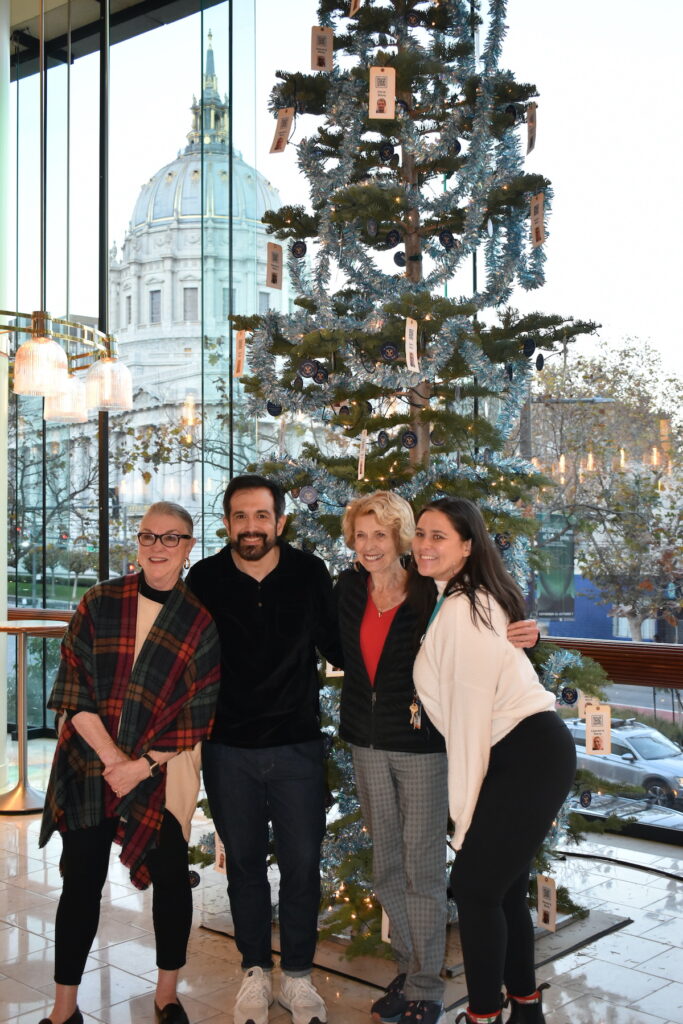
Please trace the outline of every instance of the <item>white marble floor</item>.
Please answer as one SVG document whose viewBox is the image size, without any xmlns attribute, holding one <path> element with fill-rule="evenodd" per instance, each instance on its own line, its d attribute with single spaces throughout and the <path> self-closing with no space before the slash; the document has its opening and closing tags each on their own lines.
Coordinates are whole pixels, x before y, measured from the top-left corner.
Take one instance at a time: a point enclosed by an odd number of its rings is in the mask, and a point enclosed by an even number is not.
<svg viewBox="0 0 683 1024">
<path fill-rule="evenodd" d="M 683 848 L 621 838 L 605 843 L 585 843 L 580 851 L 611 860 L 569 858 L 556 864 L 555 876 L 585 905 L 632 918 L 630 925 L 538 969 L 539 980 L 552 983 L 544 1001 L 551 1024 L 683 1024 Z M 42 852 L 37 846 L 39 816 L 0 816 L 0 1021 L 37 1024 L 51 1006 L 54 917 L 61 884 L 57 867 L 61 843 L 55 837 Z M 149 893 L 136 891 L 114 855 L 104 896 L 100 929 L 86 968 L 79 999 L 86 1021 L 107 1024 L 151 1024 L 155 969 Z M 238 954 L 231 939 L 201 929 L 198 920 L 192 934 L 189 957 L 181 986 L 182 999 L 193 1024 L 208 1021 L 232 1023 L 232 1003 L 241 979 Z M 328 1002 L 330 1024 L 370 1024 L 369 1007 L 377 995 L 377 988 L 317 969 L 314 980 Z M 31 782 L 43 786 L 50 755 L 50 741 L 30 741 Z M 224 879 L 207 869 L 200 890 L 224 885 Z M 288 1024 L 290 1015 L 275 1002 L 269 1018 L 278 1024 Z M 200 816 L 196 822 L 196 837 L 208 829 Z M 459 1009 L 448 1012 L 448 1023 L 452 1024 Z"/>
</svg>

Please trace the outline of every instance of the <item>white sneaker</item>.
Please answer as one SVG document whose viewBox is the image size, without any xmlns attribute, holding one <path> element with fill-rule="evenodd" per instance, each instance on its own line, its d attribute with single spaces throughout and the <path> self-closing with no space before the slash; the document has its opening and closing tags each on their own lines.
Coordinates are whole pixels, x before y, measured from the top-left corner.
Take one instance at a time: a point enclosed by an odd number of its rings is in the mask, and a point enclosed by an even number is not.
<svg viewBox="0 0 683 1024">
<path fill-rule="evenodd" d="M 283 974 L 281 978 L 280 992 L 278 1000 L 281 1005 L 292 1013 L 293 1024 L 325 1024 L 327 1020 L 327 1011 L 324 1001 L 312 983 L 310 975 L 301 977 L 293 977 Z"/>
<path fill-rule="evenodd" d="M 260 967 L 256 966 L 247 970 L 237 996 L 234 1008 L 234 1024 L 268 1024 L 268 1009 L 273 1001 L 271 973 L 263 971 Z"/>
</svg>

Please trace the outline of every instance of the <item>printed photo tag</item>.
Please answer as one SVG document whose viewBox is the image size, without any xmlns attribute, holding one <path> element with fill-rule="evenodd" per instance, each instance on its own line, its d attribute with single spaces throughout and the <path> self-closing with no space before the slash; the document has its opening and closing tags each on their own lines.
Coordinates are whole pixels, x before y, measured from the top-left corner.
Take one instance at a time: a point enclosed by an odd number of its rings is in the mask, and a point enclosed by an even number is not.
<svg viewBox="0 0 683 1024">
<path fill-rule="evenodd" d="M 288 107 L 279 109 L 274 137 L 270 150 L 270 154 L 283 152 L 286 147 L 290 133 L 295 110 L 293 107 Z"/>
<path fill-rule="evenodd" d="M 611 707 L 607 704 L 586 704 L 586 754 L 605 755 L 611 753 Z"/>
<path fill-rule="evenodd" d="M 267 246 L 267 270 L 266 283 L 268 287 L 281 290 L 282 288 L 282 246 L 276 243 L 269 242 Z"/>
<path fill-rule="evenodd" d="M 556 932 L 557 903 L 556 884 L 553 878 L 539 874 L 537 878 L 537 925 L 551 932 Z"/>
<path fill-rule="evenodd" d="M 368 436 L 368 432 L 365 428 L 361 433 L 360 438 L 360 445 L 358 461 L 357 480 L 363 480 L 365 473 L 365 469 L 367 446 Z"/>
<path fill-rule="evenodd" d="M 389 944 L 391 943 L 391 929 L 390 920 L 383 907 L 382 909 L 381 924 L 381 940 Z"/>
<path fill-rule="evenodd" d="M 363 0 L 350 0 L 349 14 L 347 15 L 352 18 L 358 11 L 362 5 Z"/>
<path fill-rule="evenodd" d="M 544 217 L 544 192 L 539 192 L 532 197 L 530 205 L 531 219 L 531 240 L 534 248 L 538 247 L 545 242 Z"/>
<path fill-rule="evenodd" d="M 527 106 L 527 155 L 532 152 L 535 146 L 537 121 L 537 104 L 534 101 Z"/>
<path fill-rule="evenodd" d="M 244 372 L 246 347 L 246 330 L 241 330 L 236 332 L 235 341 L 235 347 L 233 373 L 234 378 L 240 378 Z"/>
<path fill-rule="evenodd" d="M 396 73 L 394 67 L 370 67 L 369 117 L 373 119 L 395 119 L 395 87 Z"/>
<path fill-rule="evenodd" d="M 214 833 L 215 849 L 215 855 L 214 870 L 219 873 L 226 875 L 226 856 L 224 846 L 217 832 Z"/>
<path fill-rule="evenodd" d="M 333 29 L 329 27 L 323 27 L 313 26 L 311 30 L 311 69 L 315 71 L 328 72 L 333 70 Z"/>
<path fill-rule="evenodd" d="M 407 368 L 414 372 L 419 372 L 420 367 L 417 349 L 417 331 L 418 325 L 416 320 L 412 318 L 407 318 L 405 332 L 405 342 L 406 360 Z"/>
</svg>

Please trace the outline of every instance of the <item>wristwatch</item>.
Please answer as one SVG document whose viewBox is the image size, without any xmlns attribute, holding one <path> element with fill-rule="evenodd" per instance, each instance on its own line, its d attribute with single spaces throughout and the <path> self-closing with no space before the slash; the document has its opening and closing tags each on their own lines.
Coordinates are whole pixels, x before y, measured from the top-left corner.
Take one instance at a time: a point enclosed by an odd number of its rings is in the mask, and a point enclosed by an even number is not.
<svg viewBox="0 0 683 1024">
<path fill-rule="evenodd" d="M 161 767 L 159 762 L 152 758 L 149 753 L 144 753 L 142 756 L 147 762 L 150 768 L 150 776 L 155 777 L 159 772 Z"/>
</svg>

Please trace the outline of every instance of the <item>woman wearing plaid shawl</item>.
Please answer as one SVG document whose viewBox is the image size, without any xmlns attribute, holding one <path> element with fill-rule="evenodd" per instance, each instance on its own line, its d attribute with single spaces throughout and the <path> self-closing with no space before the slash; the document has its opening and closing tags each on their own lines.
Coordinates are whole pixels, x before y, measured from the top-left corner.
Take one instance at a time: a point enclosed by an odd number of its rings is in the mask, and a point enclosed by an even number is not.
<svg viewBox="0 0 683 1024">
<path fill-rule="evenodd" d="M 106 878 L 112 841 L 121 845 L 121 861 L 129 868 L 132 882 L 143 890 L 152 882 L 158 976 L 154 1014 L 158 1024 L 189 1024 L 176 993 L 178 970 L 184 965 L 193 912 L 187 858 L 190 821 L 199 790 L 199 745 L 210 731 L 219 681 L 220 645 L 212 618 L 179 578 L 194 544 L 191 516 L 179 505 L 160 501 L 149 508 L 140 525 L 137 556 L 142 572 L 95 585 L 82 599 L 63 640 L 60 667 L 48 705 L 58 713 L 59 731 L 39 840 L 42 847 L 56 829 L 61 833 L 63 888 L 56 916 L 55 961 L 56 999 L 51 1015 L 40 1024 L 83 1024 L 77 1004 L 78 987 L 98 925 L 101 894 Z"/>
</svg>

